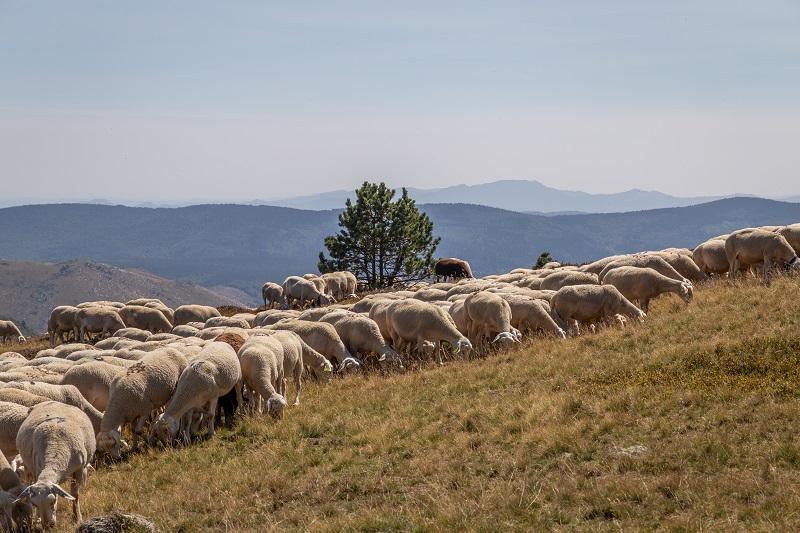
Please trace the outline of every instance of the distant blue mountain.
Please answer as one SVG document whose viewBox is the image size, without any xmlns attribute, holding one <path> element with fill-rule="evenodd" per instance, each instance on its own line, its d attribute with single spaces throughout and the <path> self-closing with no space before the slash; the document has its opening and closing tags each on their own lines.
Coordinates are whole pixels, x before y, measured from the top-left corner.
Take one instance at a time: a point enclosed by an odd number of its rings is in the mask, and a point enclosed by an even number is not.
<svg viewBox="0 0 800 533">
<path fill-rule="evenodd" d="M 527 213 L 605 213 L 687 206 L 723 198 L 719 196 L 689 197 L 675 197 L 656 191 L 646 191 L 635 189 L 619 193 L 595 194 L 578 191 L 568 191 L 549 187 L 537 181 L 521 180 L 503 180 L 477 185 L 461 185 L 432 189 L 409 188 L 409 194 L 420 204 L 443 203 L 461 203 L 474 204 Z M 353 191 L 340 190 L 305 196 L 270 200 L 252 203 L 315 210 L 342 208 L 347 197 L 354 198 Z"/>
</svg>

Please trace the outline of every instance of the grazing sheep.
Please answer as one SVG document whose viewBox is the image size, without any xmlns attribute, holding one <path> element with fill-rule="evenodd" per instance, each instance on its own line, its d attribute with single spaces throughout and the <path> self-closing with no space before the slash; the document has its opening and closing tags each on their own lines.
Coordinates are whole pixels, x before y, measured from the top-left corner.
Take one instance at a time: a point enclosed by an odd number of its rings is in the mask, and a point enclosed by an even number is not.
<svg viewBox="0 0 800 533">
<path fill-rule="evenodd" d="M 270 309 L 277 303 L 279 307 L 286 305 L 283 295 L 283 288 L 276 283 L 270 282 L 266 282 L 262 287 L 262 295 L 264 302 L 265 308 Z"/>
<path fill-rule="evenodd" d="M 4 387 L 19 389 L 34 394 L 46 397 L 52 400 L 76 407 L 83 411 L 90 420 L 95 433 L 99 430 L 101 421 L 103 414 L 86 400 L 77 387 L 67 384 L 57 384 L 34 381 L 22 381 L 7 383 Z"/>
<path fill-rule="evenodd" d="M 102 336 L 109 336 L 117 331 L 126 327 L 118 312 L 110 308 L 100 307 L 83 308 L 76 314 L 75 325 L 78 330 L 77 338 L 79 342 L 83 343 L 86 337 L 86 333 L 96 333 Z"/>
<path fill-rule="evenodd" d="M 132 305 L 127 305 L 118 311 L 119 314 L 126 326 L 148 331 L 152 333 L 168 332 L 172 330 L 173 326 L 163 313 L 157 309 L 142 306 Z"/>
<path fill-rule="evenodd" d="M 671 251 L 649 252 L 649 255 L 654 255 L 662 258 L 681 275 L 688 280 L 694 283 L 701 282 L 707 280 L 708 276 L 698 265 L 693 259 L 691 251 L 686 250 L 689 254 L 676 251 Z"/>
<path fill-rule="evenodd" d="M 619 267 L 609 271 L 603 279 L 603 285 L 613 285 L 629 300 L 633 301 L 638 300 L 639 306 L 646 314 L 649 310 L 649 301 L 662 293 L 674 293 L 681 297 L 688 304 L 693 298 L 693 289 L 690 283 L 678 281 L 663 275 L 651 268 L 629 267 Z"/>
<path fill-rule="evenodd" d="M 413 298 L 423 301 L 428 302 L 439 301 L 443 301 L 447 299 L 447 291 L 439 289 L 427 287 L 419 290 L 415 292 Z"/>
<path fill-rule="evenodd" d="M 288 276 L 283 284 L 283 293 L 288 306 L 292 306 L 296 301 L 301 309 L 308 303 L 311 306 L 318 306 L 327 305 L 335 302 L 332 297 L 320 292 L 312 282 L 301 277 L 297 276 Z"/>
<path fill-rule="evenodd" d="M 800 223 L 796 223 L 778 228 L 775 232 L 783 236 L 794 250 L 796 255 L 800 255 Z"/>
<path fill-rule="evenodd" d="M 218 398 L 226 394 L 235 387 L 242 377 L 240 365 L 235 349 L 225 342 L 214 341 L 206 344 L 203 348 L 185 368 L 180 375 L 175 392 L 166 407 L 153 426 L 153 436 L 164 443 L 169 443 L 177 434 L 182 417 L 192 409 L 204 409 L 207 417 L 209 438 L 214 435 L 216 409 Z"/>
<path fill-rule="evenodd" d="M 387 360 L 395 362 L 401 362 L 399 354 L 386 343 L 377 323 L 368 317 L 348 312 L 329 313 L 319 320 L 333 325 L 337 333 L 350 353 L 364 357 L 372 353 L 377 354 L 381 362 Z"/>
<path fill-rule="evenodd" d="M 329 360 L 337 363 L 340 370 L 360 368 L 361 364 L 347 349 L 333 326 L 327 323 L 295 320 L 286 320 L 264 328 L 271 330 L 278 330 L 293 331 L 311 347 Z"/>
<path fill-rule="evenodd" d="M 12 341 L 25 342 L 25 337 L 21 333 L 19 329 L 12 321 L 6 320 L 0 320 L 0 338 L 2 338 L 2 342 L 5 343 L 10 339 L 12 339 Z"/>
<path fill-rule="evenodd" d="M 511 326 L 511 310 L 509 304 L 497 294 L 481 291 L 470 295 L 464 301 L 464 310 L 466 317 L 466 326 L 468 330 L 468 336 L 474 345 L 486 342 L 506 344 L 518 343 L 520 338 L 520 332 Z"/>
<path fill-rule="evenodd" d="M 52 310 L 48 323 L 48 335 L 51 348 L 56 345 L 56 339 L 57 337 L 62 345 L 66 342 L 65 335 L 74 332 L 76 328 L 76 316 L 79 310 L 77 307 L 69 306 L 58 306 Z"/>
<path fill-rule="evenodd" d="M 442 258 L 437 260 L 434 266 L 435 281 L 438 282 L 441 277 L 445 282 L 449 279 L 454 280 L 464 278 L 474 278 L 471 268 L 468 262 L 464 260 L 456 258 Z"/>
<path fill-rule="evenodd" d="M 195 337 L 200 331 L 200 329 L 187 325 L 181 325 L 179 326 L 175 326 L 172 331 L 173 334 L 182 337 Z"/>
<path fill-rule="evenodd" d="M 298 405 L 302 386 L 301 379 L 303 369 L 308 368 L 316 379 L 325 383 L 329 382 L 332 377 L 333 368 L 330 362 L 321 354 L 310 346 L 296 333 L 289 331 L 276 331 L 271 333 L 274 338 L 282 343 L 284 351 L 284 376 L 292 374 L 295 380 L 296 396 L 294 405 Z M 280 394 L 286 396 L 283 387 Z"/>
<path fill-rule="evenodd" d="M 73 501 L 73 512 L 76 522 L 82 522 L 79 493 L 87 477 L 89 466 L 95 454 L 95 439 L 91 424 L 84 412 L 72 406 L 53 401 L 42 403 L 32 408 L 29 415 L 20 428 L 17 438 L 17 446 L 25 466 L 27 479 L 37 482 L 24 489 L 18 500 L 32 503 L 38 510 L 44 528 L 53 528 L 56 523 L 56 500 L 60 496 Z M 71 481 L 70 493 L 65 492 L 58 484 L 67 480 Z"/>
<path fill-rule="evenodd" d="M 256 314 L 247 312 L 239 313 L 235 314 L 230 318 L 236 319 L 243 320 L 248 323 L 248 327 L 253 327 L 254 325 Z"/>
<path fill-rule="evenodd" d="M 494 285 L 491 282 L 483 280 L 470 280 L 470 282 L 457 284 L 449 289 L 446 294 L 448 300 L 454 296 L 466 295 L 490 288 Z"/>
<path fill-rule="evenodd" d="M 152 333 L 150 331 L 137 328 L 133 327 L 127 327 L 122 329 L 115 332 L 115 337 L 123 338 L 128 339 L 139 341 L 146 341 Z"/>
<path fill-rule="evenodd" d="M 643 268 L 651 268 L 664 275 L 673 279 L 684 282 L 690 281 L 684 277 L 662 258 L 654 255 L 642 254 L 635 255 L 626 257 L 607 264 L 598 276 L 601 283 L 607 272 L 615 268 L 626 266 L 633 266 Z"/>
<path fill-rule="evenodd" d="M 599 284 L 598 276 L 592 273 L 586 272 L 564 270 L 562 271 L 556 271 L 544 278 L 539 286 L 540 290 L 552 290 L 556 291 L 565 286 L 578 285 L 595 285 Z"/>
<path fill-rule="evenodd" d="M 614 285 L 579 285 L 577 286 L 568 286 L 558 290 L 551 300 L 551 307 L 554 319 L 564 330 L 570 322 L 575 326 L 576 334 L 580 332 L 579 323 L 591 323 L 610 320 L 618 315 L 627 316 L 643 320 L 646 314 L 625 298 Z"/>
<path fill-rule="evenodd" d="M 579 269 L 580 271 L 592 273 L 599 275 L 606 266 L 611 263 L 620 259 L 625 258 L 630 256 L 627 254 L 620 255 L 615 255 L 609 256 L 581 266 Z"/>
<path fill-rule="evenodd" d="M 539 330 L 556 336 L 562 338 L 566 337 L 564 330 L 554 321 L 550 313 L 549 303 L 547 301 L 517 294 L 499 293 L 498 295 L 509 303 L 511 311 L 511 325 L 521 331 L 534 331 Z"/>
<path fill-rule="evenodd" d="M 762 264 L 763 274 L 763 283 L 769 287 L 770 281 L 770 270 L 773 265 L 780 266 L 786 265 L 796 269 L 800 268 L 800 262 L 794 250 L 783 235 L 759 229 L 746 229 L 731 233 L 725 242 L 725 249 L 729 264 L 729 279 L 733 281 L 742 267 L 750 267 Z"/>
<path fill-rule="evenodd" d="M 251 328 L 251 324 L 247 320 L 239 318 L 219 316 L 221 317 L 213 317 L 207 320 L 204 325 L 204 328 L 221 327 L 233 327 L 245 329 Z"/>
<path fill-rule="evenodd" d="M 287 403 L 284 395 L 279 392 L 284 385 L 284 347 L 280 340 L 271 335 L 258 335 L 248 339 L 241 348 L 238 353 L 241 369 L 243 385 L 255 394 L 250 403 L 253 412 L 266 412 L 275 418 L 281 418 Z M 296 383 L 297 403 L 299 403 L 299 395 L 300 385 Z M 302 359 L 299 363 L 302 369 Z"/>
<path fill-rule="evenodd" d="M 326 280 L 318 275 L 309 273 L 303 275 L 302 278 L 312 282 L 320 293 L 327 294 L 329 293 L 327 286 Z"/>
<path fill-rule="evenodd" d="M 174 326 L 189 324 L 191 322 L 198 322 L 203 323 L 210 318 L 221 316 L 220 312 L 215 307 L 193 304 L 191 305 L 182 305 L 175 309 L 174 314 Z"/>
<path fill-rule="evenodd" d="M 134 446 L 138 445 L 139 438 L 143 435 L 144 424 L 154 411 L 167 404 L 172 397 L 179 378 L 186 365 L 186 359 L 179 351 L 172 348 L 161 348 L 146 355 L 113 381 L 110 388 L 107 407 L 102 419 L 100 430 L 97 436 L 97 448 L 118 458 L 121 454 L 121 435 L 122 427 L 127 424 L 133 424 Z"/>
<path fill-rule="evenodd" d="M 0 450 L 6 457 L 12 457 L 18 453 L 17 442 L 17 436 L 20 428 L 29 413 L 30 408 L 16 403 L 0 401 Z"/>
<path fill-rule="evenodd" d="M 152 301 L 144 304 L 144 307 L 146 307 L 159 310 L 166 318 L 171 324 L 174 323 L 174 310 L 168 307 L 162 303 L 158 301 Z M 133 303 L 128 305 L 134 305 Z"/>
<path fill-rule="evenodd" d="M 31 503 L 18 500 L 25 487 L 5 456 L 0 452 L 0 506 L 3 516 L 0 520 L 0 531 L 27 531 L 31 530 L 32 508 Z"/>
<path fill-rule="evenodd" d="M 285 319 L 298 318 L 301 313 L 295 310 L 286 310 L 268 309 L 257 314 L 254 321 L 254 326 L 258 327 L 271 325 Z"/>
<path fill-rule="evenodd" d="M 8 402 L 27 407 L 31 407 L 44 401 L 51 401 L 50 398 L 29 392 L 25 390 L 8 387 L 0 387 L 0 402 Z"/>
<path fill-rule="evenodd" d="M 387 319 L 394 347 L 399 351 L 403 351 L 404 346 L 415 348 L 419 353 L 423 353 L 427 350 L 424 343 L 428 341 L 439 345 L 443 342 L 447 342 L 459 353 L 467 354 L 473 350 L 471 342 L 462 334 L 457 329 L 452 319 L 446 311 L 429 303 L 413 299 L 394 301 L 387 310 Z M 437 363 L 442 364 L 441 350 L 437 350 Z"/>
<path fill-rule="evenodd" d="M 128 367 L 109 363 L 102 361 L 91 361 L 73 367 L 65 372 L 62 384 L 75 386 L 86 400 L 99 411 L 105 411 L 107 407 L 112 383 L 118 377 L 126 373 Z"/>
</svg>

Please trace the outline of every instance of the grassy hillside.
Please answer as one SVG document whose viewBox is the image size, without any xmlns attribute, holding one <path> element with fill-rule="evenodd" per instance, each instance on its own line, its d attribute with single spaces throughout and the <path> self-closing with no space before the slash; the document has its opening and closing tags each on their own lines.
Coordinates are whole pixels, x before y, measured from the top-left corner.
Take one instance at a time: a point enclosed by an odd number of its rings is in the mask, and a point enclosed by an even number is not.
<svg viewBox="0 0 800 533">
<path fill-rule="evenodd" d="M 323 249 L 323 238 L 337 231 L 337 211 L 307 211 L 269 206 L 203 205 L 173 209 L 155 209 L 93 205 L 67 204 L 0 209 L 0 254 L 6 259 L 38 261 L 63 261 L 81 257 L 126 268 L 140 268 L 171 279 L 190 280 L 207 287 L 221 285 L 236 287 L 257 298 L 265 280 L 281 281 L 288 275 L 316 271 L 318 252 Z M 436 255 L 468 258 L 476 275 L 502 272 L 532 263 L 544 249 L 561 261 L 582 262 L 611 254 L 676 246 L 692 247 L 709 237 L 743 227 L 770 224 L 786 224 L 800 220 L 800 205 L 753 198 L 734 198 L 688 207 L 600 215 L 538 216 L 467 204 L 430 204 L 422 206 L 434 223 L 434 233 L 443 238 Z"/>
<path fill-rule="evenodd" d="M 800 401 L 800 282 L 783 278 L 766 289 L 751 283 L 733 289 L 723 281 L 698 289 L 695 301 L 687 307 L 675 297 L 656 300 L 645 325 L 560 341 L 535 339 L 515 351 L 472 361 L 449 361 L 443 369 L 429 366 L 403 374 L 370 375 L 340 379 L 325 388 L 308 382 L 301 407 L 290 408 L 284 421 L 246 420 L 213 440 L 182 449 L 144 451 L 113 465 L 101 465 L 88 482 L 84 502 L 85 516 L 117 509 L 139 512 L 153 518 L 165 531 L 362 530 L 440 530 L 625 529 L 792 530 L 800 527 L 800 516 L 794 511 L 800 503 Z"/>
</svg>

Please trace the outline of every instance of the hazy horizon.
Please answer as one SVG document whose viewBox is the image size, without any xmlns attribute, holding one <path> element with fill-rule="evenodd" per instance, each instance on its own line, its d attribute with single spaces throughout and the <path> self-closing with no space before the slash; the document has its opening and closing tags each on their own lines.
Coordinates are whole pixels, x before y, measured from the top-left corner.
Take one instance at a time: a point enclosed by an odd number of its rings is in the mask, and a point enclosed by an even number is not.
<svg viewBox="0 0 800 533">
<path fill-rule="evenodd" d="M 140 2 L 134 7 L 97 1 L 76 4 L 50 1 L 0 4 L 0 178 L 4 186 L 2 204 L 108 199 L 125 203 L 236 202 L 297 196 L 357 187 L 365 179 L 383 180 L 393 187 L 435 188 L 508 179 L 536 180 L 555 188 L 596 193 L 643 189 L 684 197 L 747 194 L 776 198 L 800 194 L 800 150 L 800 5 L 789 1 L 741 2 L 647 2 L 620 0 L 610 3 L 571 1 L 556 4 L 455 2 L 384 4 L 358 2 L 290 4 L 280 3 Z"/>
</svg>

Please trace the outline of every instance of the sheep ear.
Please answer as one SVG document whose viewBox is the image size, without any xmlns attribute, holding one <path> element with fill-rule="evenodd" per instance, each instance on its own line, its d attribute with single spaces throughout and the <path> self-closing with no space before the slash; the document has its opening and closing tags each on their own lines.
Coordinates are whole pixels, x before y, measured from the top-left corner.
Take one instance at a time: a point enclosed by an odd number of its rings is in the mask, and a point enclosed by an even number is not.
<svg viewBox="0 0 800 533">
<path fill-rule="evenodd" d="M 57 484 L 53 484 L 51 488 L 52 493 L 56 495 L 64 498 L 68 500 L 75 500 L 75 497 L 70 494 L 64 490 Z"/>
</svg>

